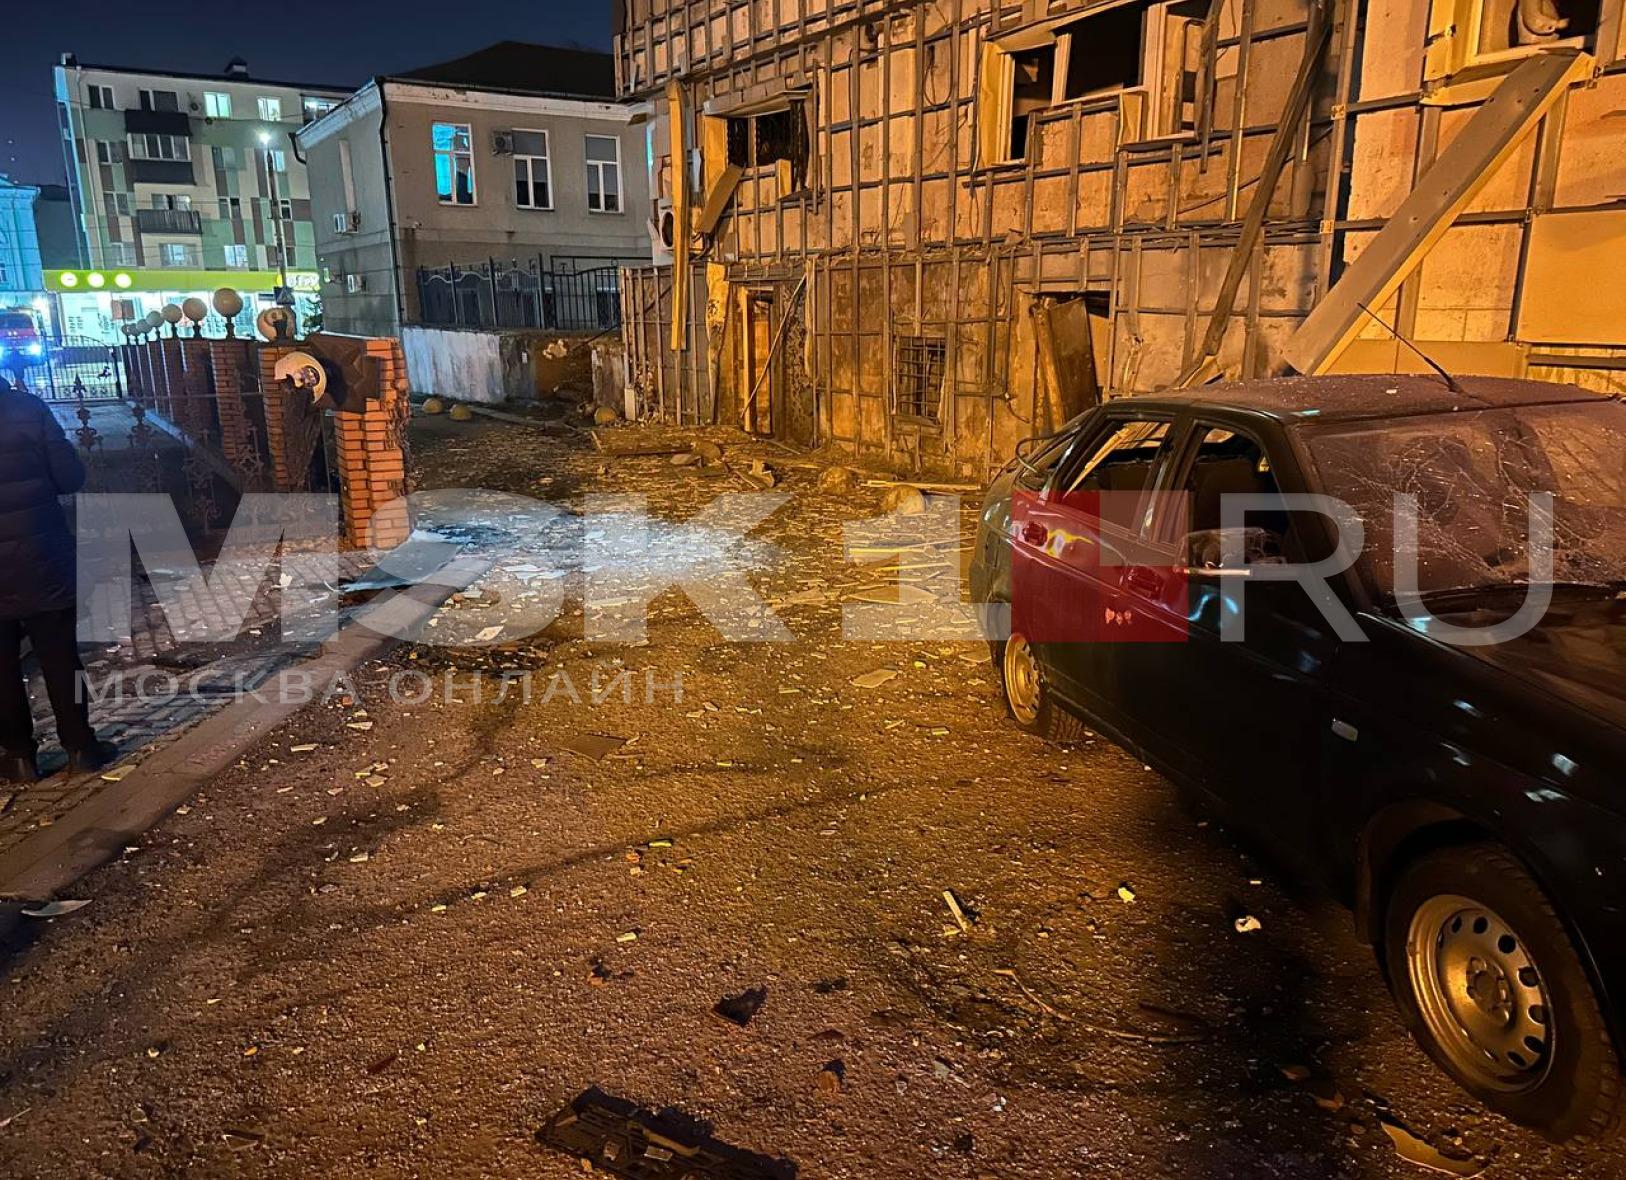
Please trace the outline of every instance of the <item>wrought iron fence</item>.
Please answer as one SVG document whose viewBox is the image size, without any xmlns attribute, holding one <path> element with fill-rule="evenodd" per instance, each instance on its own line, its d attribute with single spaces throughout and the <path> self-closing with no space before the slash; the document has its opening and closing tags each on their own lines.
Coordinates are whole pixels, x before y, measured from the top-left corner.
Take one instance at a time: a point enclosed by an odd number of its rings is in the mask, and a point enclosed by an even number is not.
<svg viewBox="0 0 1626 1180">
<path fill-rule="evenodd" d="M 121 398 L 124 394 L 123 379 L 117 362 L 115 349 L 90 337 L 68 336 L 58 341 L 42 342 L 37 356 L 27 352 L 0 358 L 0 375 L 12 383 L 49 401 L 105 400 Z"/>
<path fill-rule="evenodd" d="M 425 325 L 482 328 L 532 328 L 563 331 L 607 331 L 620 326 L 620 289 L 618 265 L 571 271 L 545 268 L 538 257 L 525 263 L 492 259 L 468 267 L 418 268 L 419 322 Z"/>
</svg>

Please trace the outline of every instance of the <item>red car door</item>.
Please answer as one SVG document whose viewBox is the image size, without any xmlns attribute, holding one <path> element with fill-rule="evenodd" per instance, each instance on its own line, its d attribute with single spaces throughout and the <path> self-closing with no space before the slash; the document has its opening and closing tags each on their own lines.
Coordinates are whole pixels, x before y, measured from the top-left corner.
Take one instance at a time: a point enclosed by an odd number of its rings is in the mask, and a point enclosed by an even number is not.
<svg viewBox="0 0 1626 1180">
<path fill-rule="evenodd" d="M 1129 637 L 1121 605 L 1121 578 L 1142 523 L 1145 498 L 1166 458 L 1173 425 L 1168 418 L 1125 415 L 1109 417 L 1078 441 L 1040 493 L 1018 491 L 1012 501 L 1012 629 L 1033 644 L 1056 692 L 1092 712 L 1114 712 L 1112 645 Z"/>
</svg>

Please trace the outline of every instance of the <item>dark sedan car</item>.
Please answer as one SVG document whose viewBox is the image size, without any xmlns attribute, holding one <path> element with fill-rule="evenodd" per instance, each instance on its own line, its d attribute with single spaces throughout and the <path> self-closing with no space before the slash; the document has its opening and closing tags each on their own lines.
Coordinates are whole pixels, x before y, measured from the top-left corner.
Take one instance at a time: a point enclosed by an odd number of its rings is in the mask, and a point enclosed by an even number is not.
<svg viewBox="0 0 1626 1180">
<path fill-rule="evenodd" d="M 1465 377 L 1456 391 L 1434 377 L 1382 376 L 1284 379 L 1111 401 L 1051 437 L 1031 440 L 996 482 L 985 505 L 971 576 L 976 600 L 1010 605 L 1009 637 L 992 645 L 1009 712 L 1022 728 L 1065 742 L 1089 724 L 1217 804 L 1230 822 L 1349 901 L 1421 1046 L 1463 1086 L 1499 1112 L 1557 1138 L 1608 1135 L 1622 1120 L 1626 1001 L 1626 403 L 1567 386 Z"/>
</svg>

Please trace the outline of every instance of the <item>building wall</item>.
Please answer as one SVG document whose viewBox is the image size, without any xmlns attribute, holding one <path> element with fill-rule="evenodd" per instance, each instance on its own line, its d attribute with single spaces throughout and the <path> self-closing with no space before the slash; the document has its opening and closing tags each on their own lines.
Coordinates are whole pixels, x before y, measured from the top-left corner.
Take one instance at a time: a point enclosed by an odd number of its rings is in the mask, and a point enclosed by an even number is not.
<svg viewBox="0 0 1626 1180">
<path fill-rule="evenodd" d="M 316 265 L 306 167 L 295 156 L 289 134 L 305 122 L 305 102 L 335 103 L 344 92 L 225 78 L 202 79 L 63 65 L 56 70 L 57 100 L 66 138 L 70 185 L 83 228 L 89 266 L 180 267 L 191 269 L 275 269 L 278 261 L 277 221 L 282 220 L 288 269 L 310 270 Z M 131 157 L 130 121 L 139 120 L 142 89 L 174 92 L 179 110 L 172 119 L 190 145 L 190 163 L 147 168 Z M 154 197 L 185 197 L 197 220 L 148 218 L 145 230 L 138 223 L 139 211 L 152 211 Z M 210 95 L 228 96 L 230 117 L 209 116 Z M 260 98 L 280 102 L 280 120 L 260 118 Z M 92 88 L 110 88 L 113 106 L 92 106 Z M 286 169 L 271 177 L 267 167 L 267 148 L 279 153 Z M 289 218 L 279 217 L 285 200 Z M 278 204 L 271 203 L 274 182 Z"/>
<path fill-rule="evenodd" d="M 415 274 L 418 267 L 471 266 L 491 260 L 574 269 L 646 261 L 650 256 L 648 178 L 641 130 L 631 125 L 634 109 L 616 103 L 511 95 L 389 81 L 363 89 L 348 104 L 302 134 L 312 166 L 317 253 L 331 280 L 324 284 L 325 321 L 348 331 L 382 331 L 379 316 L 394 314 L 397 285 L 408 324 L 419 319 Z M 517 129 L 548 132 L 552 209 L 531 209 L 518 204 L 513 157 L 496 151 L 495 135 Z M 442 204 L 437 195 L 431 127 L 438 122 L 469 125 L 475 176 L 475 204 Z M 614 136 L 621 150 L 621 209 L 615 213 L 588 210 L 584 136 Z M 340 141 L 349 142 L 355 205 L 348 205 L 339 165 Z M 361 212 L 360 231 L 340 234 L 333 230 L 333 214 L 349 207 Z M 401 276 L 393 276 L 388 237 L 376 237 L 389 214 Z M 367 291 L 349 291 L 344 275 L 365 274 Z M 384 150 L 380 145 L 380 124 L 387 124 Z"/>
<path fill-rule="evenodd" d="M 722 216 L 691 259 L 681 355 L 671 351 L 671 277 L 643 286 L 626 332 L 632 380 L 649 408 L 688 420 L 740 421 L 751 428 L 836 441 L 881 466 L 977 475 L 1001 464 L 1020 438 L 1047 429 L 1094 397 L 1164 389 L 1201 360 L 1212 319 L 1219 343 L 1215 368 L 1230 378 L 1282 373 L 1282 347 L 1513 62 L 1468 64 L 1450 76 L 1428 77 L 1423 46 L 1468 0 L 1372 0 L 1362 27 L 1351 4 L 1333 3 L 1326 46 L 1314 60 L 1309 116 L 1296 125 L 1286 166 L 1269 193 L 1263 235 L 1242 266 L 1232 307 L 1215 319 L 1221 284 L 1310 39 L 1310 0 L 1225 0 L 1210 4 L 994 6 L 974 0 L 928 5 L 624 0 L 617 65 L 624 94 L 653 101 L 653 188 L 671 204 L 673 120 L 664 91 L 677 79 L 681 132 L 701 157 L 692 203 L 697 210 L 732 183 L 728 124 L 800 102 L 807 133 L 804 182 L 781 165 L 746 158 Z M 1530 136 L 1428 256 L 1388 313 L 1424 338 L 1474 343 L 1466 362 L 1493 368 L 1512 337 L 1532 374 L 1577 376 L 1533 363 L 1557 344 L 1520 334 L 1534 190 L 1553 184 L 1554 201 L 1589 199 L 1619 217 L 1618 153 L 1609 159 L 1607 120 L 1623 108 L 1613 46 L 1592 42 L 1605 72 L 1569 92 L 1562 134 L 1550 116 L 1551 175 L 1536 183 Z M 1072 95 L 1057 33 L 1127 7 L 1149 11 L 1139 51 L 1128 53 L 1087 23 L 1071 41 L 1086 93 Z M 1043 91 L 1022 152 L 1011 152 L 1011 105 Z M 1119 67 L 1142 63 L 1129 87 L 1091 92 L 1090 69 Z M 941 373 L 935 414 L 912 413 L 919 372 Z M 1013 79 L 1051 51 L 1056 80 L 1018 92 Z M 1626 348 L 1626 308 L 1595 333 L 1599 352 Z M 1586 381 L 1616 382 L 1610 370 L 1594 370 Z"/>
<path fill-rule="evenodd" d="M 384 147 L 381 138 L 382 113 L 377 87 L 369 85 L 320 123 L 302 133 L 301 140 L 309 166 L 316 252 L 322 273 L 323 321 L 328 330 L 361 335 L 387 335 L 400 331 L 392 238 L 392 222 Z M 355 229 L 338 232 L 333 221 L 336 215 L 356 214 Z"/>
<path fill-rule="evenodd" d="M 43 289 L 40 249 L 34 213 L 35 201 L 39 191 L 38 187 L 16 184 L 0 174 L 0 308 L 31 302 Z"/>
</svg>

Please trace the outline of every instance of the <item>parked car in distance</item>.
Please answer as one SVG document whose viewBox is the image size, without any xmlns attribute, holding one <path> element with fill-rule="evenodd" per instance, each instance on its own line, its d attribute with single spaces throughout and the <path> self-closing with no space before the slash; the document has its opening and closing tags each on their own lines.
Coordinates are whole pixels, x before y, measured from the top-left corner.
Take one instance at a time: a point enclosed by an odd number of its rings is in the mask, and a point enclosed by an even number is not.
<svg viewBox="0 0 1626 1180">
<path fill-rule="evenodd" d="M 1494 378 L 1460 378 L 1458 392 L 1432 376 L 1344 376 L 1263 381 L 1114 400 L 1025 447 L 991 486 L 970 571 L 975 599 L 1010 605 L 1009 638 L 991 644 L 1008 711 L 1022 729 L 1066 742 L 1090 725 L 1217 806 L 1228 822 L 1351 904 L 1413 1035 L 1441 1067 L 1488 1106 L 1555 1139 L 1607 1136 L 1626 1112 L 1620 1055 L 1626 1043 L 1626 403 L 1571 387 Z M 1282 494 L 1335 496 L 1365 527 L 1355 562 L 1326 581 L 1349 626 L 1340 627 L 1303 584 L 1260 577 L 1261 568 L 1337 557 L 1335 521 Z M 1482 628 L 1512 618 L 1534 583 L 1551 583 L 1551 599 L 1536 625 L 1507 642 L 1467 644 L 1454 628 Z M 1396 494 L 1414 497 L 1417 529 L 1415 596 L 1396 552 Z M 1550 493 L 1552 571 L 1530 558 L 1531 493 Z M 1223 512 L 1231 496 L 1264 496 L 1241 524 Z"/>
</svg>

